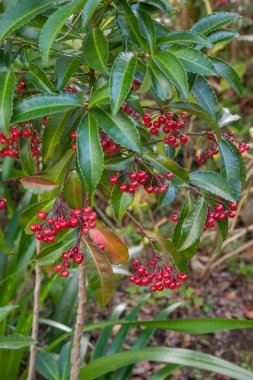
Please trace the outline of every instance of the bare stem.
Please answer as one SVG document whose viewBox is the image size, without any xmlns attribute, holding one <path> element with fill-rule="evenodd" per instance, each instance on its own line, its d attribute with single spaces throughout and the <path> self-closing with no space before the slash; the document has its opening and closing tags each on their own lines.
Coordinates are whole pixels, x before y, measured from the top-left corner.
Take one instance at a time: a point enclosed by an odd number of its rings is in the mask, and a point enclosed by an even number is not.
<svg viewBox="0 0 253 380">
<path fill-rule="evenodd" d="M 85 307 L 86 309 L 86 271 L 84 261 L 79 267 L 79 283 L 78 302 L 78 306 L 76 322 L 74 333 L 73 346 L 71 352 L 71 371 L 70 380 L 78 380 L 80 368 L 80 360 L 81 344 L 81 340 L 83 333 L 83 329 L 85 321 L 86 312 Z"/>
</svg>

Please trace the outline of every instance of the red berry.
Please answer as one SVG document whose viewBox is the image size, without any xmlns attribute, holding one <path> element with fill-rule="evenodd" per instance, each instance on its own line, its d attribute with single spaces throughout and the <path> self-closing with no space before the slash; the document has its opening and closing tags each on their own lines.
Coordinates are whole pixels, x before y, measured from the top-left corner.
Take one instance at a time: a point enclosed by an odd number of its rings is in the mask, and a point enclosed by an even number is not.
<svg viewBox="0 0 253 380">
<path fill-rule="evenodd" d="M 132 266 L 137 267 L 139 264 L 139 260 L 135 259 L 133 259 L 132 262 Z"/>
<path fill-rule="evenodd" d="M 180 137 L 180 141 L 182 144 L 186 144 L 188 141 L 188 137 L 186 135 L 182 134 Z"/>
<path fill-rule="evenodd" d="M 165 124 L 166 122 L 166 118 L 162 115 L 158 117 L 158 122 L 161 124 Z"/>
<path fill-rule="evenodd" d="M 29 129 L 25 129 L 23 132 L 24 139 L 25 138 L 30 138 L 32 134 L 32 133 Z"/>
<path fill-rule="evenodd" d="M 170 112 L 168 112 L 167 114 L 166 112 L 166 117 L 168 120 L 172 120 L 174 117 L 174 113 Z"/>
<path fill-rule="evenodd" d="M 37 215 L 38 218 L 42 220 L 46 219 L 47 215 L 46 212 L 42 211 L 39 211 Z"/>
<path fill-rule="evenodd" d="M 230 202 L 229 206 L 230 208 L 230 210 L 235 211 L 237 210 L 237 203 L 235 202 Z"/>
<path fill-rule="evenodd" d="M 181 129 L 184 128 L 184 122 L 180 120 L 176 121 L 176 127 L 177 129 Z"/>
<path fill-rule="evenodd" d="M 130 172 L 129 174 L 129 178 L 132 180 L 136 180 L 137 178 L 137 173 L 133 172 Z"/>
<path fill-rule="evenodd" d="M 77 136 L 77 132 L 75 131 L 73 131 L 73 133 L 72 131 L 70 135 L 71 139 L 75 140 Z"/>
<path fill-rule="evenodd" d="M 175 175 L 171 172 L 167 172 L 166 174 L 166 178 L 169 180 L 171 180 L 174 176 Z"/>
<path fill-rule="evenodd" d="M 180 118 L 183 120 L 187 120 L 188 118 L 188 114 L 186 112 L 182 112 L 181 114 L 180 112 Z"/>
<path fill-rule="evenodd" d="M 118 177 L 116 176 L 111 176 L 110 179 L 110 183 L 113 184 L 117 184 L 118 182 Z"/>
<path fill-rule="evenodd" d="M 63 270 L 61 273 L 61 276 L 65 278 L 69 277 L 69 272 L 67 270 Z"/>
<path fill-rule="evenodd" d="M 216 212 L 220 213 L 221 212 L 223 211 L 223 206 L 221 204 L 217 204 L 216 206 L 215 204 L 215 208 Z"/>
<path fill-rule="evenodd" d="M 54 271 L 57 272 L 61 271 L 62 267 L 62 265 L 61 264 L 57 264 L 56 266 L 55 264 Z"/>
<path fill-rule="evenodd" d="M 179 218 L 177 214 L 173 214 L 173 216 L 172 214 L 170 218 L 171 222 L 178 222 Z"/>
<path fill-rule="evenodd" d="M 150 131 L 152 135 L 158 135 L 159 131 L 157 130 L 159 129 L 153 128 L 152 127 Z"/>
<path fill-rule="evenodd" d="M 149 123 L 151 120 L 151 116 L 148 114 L 144 114 L 142 118 L 145 123 Z"/>
<path fill-rule="evenodd" d="M 228 214 L 228 217 L 233 219 L 234 217 L 235 219 L 235 213 L 232 211 L 231 210 Z"/>
<path fill-rule="evenodd" d="M 32 232 L 36 232 L 37 230 L 37 225 L 36 224 L 32 224 L 30 225 L 30 229 Z"/>
<path fill-rule="evenodd" d="M 150 194 L 153 193 L 154 189 L 153 186 L 150 185 L 145 188 L 146 192 Z"/>
<path fill-rule="evenodd" d="M 120 187 L 120 191 L 122 191 L 123 192 L 128 190 L 128 186 L 125 184 L 121 184 Z"/>
</svg>

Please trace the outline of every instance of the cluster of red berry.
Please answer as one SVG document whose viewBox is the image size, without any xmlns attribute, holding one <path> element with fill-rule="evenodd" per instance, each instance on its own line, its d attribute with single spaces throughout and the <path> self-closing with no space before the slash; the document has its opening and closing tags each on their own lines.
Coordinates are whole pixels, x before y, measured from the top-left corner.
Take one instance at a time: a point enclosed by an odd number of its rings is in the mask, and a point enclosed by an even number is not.
<svg viewBox="0 0 253 380">
<path fill-rule="evenodd" d="M 139 81 L 135 79 L 132 83 L 131 89 L 129 90 L 134 91 L 135 91 L 139 90 L 141 86 L 141 82 L 139 82 Z"/>
<path fill-rule="evenodd" d="M 233 212 L 237 210 L 237 203 L 233 202 L 229 202 L 229 208 L 227 209 L 221 204 L 220 203 L 215 205 L 214 210 L 212 210 L 211 206 L 207 206 L 209 208 L 207 217 L 206 222 L 203 228 L 203 232 L 210 228 L 212 229 L 216 227 L 216 221 L 222 221 L 226 219 L 227 218 L 231 218 L 232 220 L 235 216 L 235 212 Z"/>
<path fill-rule="evenodd" d="M 40 154 L 40 150 L 39 145 L 41 141 L 38 135 L 36 130 L 33 130 L 26 128 L 22 130 L 19 126 L 15 128 L 11 128 L 9 138 L 7 138 L 1 131 L 0 134 L 0 144 L 5 145 L 3 146 L 5 147 L 0 150 L 0 157 L 5 157 L 9 156 L 11 157 L 18 158 L 19 157 L 20 145 L 21 136 L 25 137 L 23 138 L 30 139 L 30 148 L 32 156 L 37 156 Z"/>
<path fill-rule="evenodd" d="M 146 267 L 140 263 L 140 261 L 136 259 L 132 260 L 132 266 L 136 269 L 136 274 L 129 277 L 129 281 L 139 286 L 146 286 L 150 285 L 150 290 L 153 292 L 159 291 L 163 291 L 165 287 L 172 290 L 181 286 L 182 282 L 187 281 L 187 275 L 183 273 L 177 273 L 175 277 L 173 274 L 173 268 L 165 263 L 161 269 L 159 264 L 160 258 L 155 257 L 149 261 L 149 267 L 151 267 L 151 271 Z"/>
<path fill-rule="evenodd" d="M 17 94 L 21 94 L 24 90 L 25 86 L 25 82 L 24 81 L 20 81 L 17 86 L 16 88 L 16 92 Z"/>
<path fill-rule="evenodd" d="M 66 269 L 70 268 L 71 264 L 70 260 L 71 258 L 74 262 L 75 263 L 79 265 L 83 262 L 84 258 L 84 257 L 77 245 L 73 245 L 68 251 L 62 253 L 62 257 L 63 261 L 62 262 L 57 264 L 54 267 L 54 271 L 56 272 L 60 272 L 61 270 L 61 276 L 65 278 L 69 277 L 69 271 Z"/>
<path fill-rule="evenodd" d="M 174 146 L 176 148 L 180 146 L 180 144 L 185 144 L 189 141 L 187 135 L 179 133 L 181 132 L 179 131 L 185 127 L 185 122 L 188 118 L 188 114 L 184 112 L 180 113 L 179 117 L 172 112 L 168 112 L 164 115 L 159 115 L 157 119 L 157 114 L 152 115 L 148 114 L 144 114 L 142 118 L 144 123 L 144 126 L 149 129 L 151 134 L 157 136 L 162 126 L 162 132 L 167 135 L 170 135 L 164 137 L 164 143 Z"/>
<path fill-rule="evenodd" d="M 155 194 L 160 193 L 164 193 L 168 189 L 169 185 L 165 180 L 171 180 L 173 177 L 173 173 L 168 172 L 164 175 L 160 174 L 149 173 L 143 170 L 136 171 L 132 171 L 129 173 L 123 173 L 124 177 L 124 182 L 120 184 L 119 188 L 121 192 L 126 192 L 134 194 L 137 189 L 139 185 L 143 186 L 147 185 L 144 190 L 149 194 L 153 193 Z M 110 183 L 114 185 L 118 183 L 120 174 L 117 170 L 114 175 L 110 177 Z"/>
<path fill-rule="evenodd" d="M 134 118 L 138 120 L 140 118 L 140 114 L 137 112 L 130 106 L 125 102 L 124 102 L 121 107 L 123 111 L 129 115 L 133 116 Z"/>
<path fill-rule="evenodd" d="M 75 141 L 72 145 L 72 148 L 75 152 L 77 149 L 76 140 L 77 136 L 77 132 L 75 131 L 74 131 L 70 133 L 70 138 Z"/>
<path fill-rule="evenodd" d="M 66 91 L 72 93 L 74 93 L 78 92 L 78 89 L 75 87 L 71 85 L 67 85 L 65 88 Z"/>
<path fill-rule="evenodd" d="M 228 132 L 223 134 L 223 136 L 224 136 L 230 140 L 230 141 L 236 145 L 238 150 L 240 154 L 242 154 L 246 151 L 250 150 L 250 146 L 248 144 L 241 142 L 237 141 L 234 137 L 234 132 Z"/>
<path fill-rule="evenodd" d="M 0 210 L 4 209 L 7 205 L 7 202 L 5 198 L 1 198 L 0 201 Z"/>
<path fill-rule="evenodd" d="M 100 143 L 104 152 L 112 153 L 116 151 L 119 148 L 121 148 L 120 145 L 115 143 L 109 136 L 102 132 L 100 135 Z"/>
<path fill-rule="evenodd" d="M 91 229 L 96 227 L 95 221 L 97 218 L 97 214 L 90 209 L 90 207 L 86 207 L 82 209 L 72 209 L 65 205 L 60 202 L 56 206 L 51 209 L 48 214 L 44 211 L 39 211 L 37 215 L 40 220 L 47 220 L 43 223 L 31 224 L 30 229 L 32 232 L 36 232 L 36 239 L 42 241 L 51 243 L 55 241 L 55 236 L 62 230 L 69 228 L 73 228 L 80 227 L 82 233 L 87 235 Z"/>
</svg>

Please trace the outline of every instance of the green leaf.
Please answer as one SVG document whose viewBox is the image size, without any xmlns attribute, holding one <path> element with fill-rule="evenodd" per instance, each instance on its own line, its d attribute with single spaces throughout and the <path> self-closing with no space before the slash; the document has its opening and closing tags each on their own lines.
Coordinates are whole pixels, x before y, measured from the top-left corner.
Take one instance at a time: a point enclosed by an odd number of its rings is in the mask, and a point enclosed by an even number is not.
<svg viewBox="0 0 253 380">
<path fill-rule="evenodd" d="M 105 168 L 109 170 L 122 170 L 129 166 L 134 160 L 134 156 L 132 155 L 128 155 L 128 157 L 124 157 L 107 159 L 105 162 Z"/>
<path fill-rule="evenodd" d="M 143 50 L 146 50 L 146 46 L 145 41 L 141 33 L 140 27 L 138 21 L 133 12 L 127 1 L 128 0 L 117 0 L 116 3 L 118 4 L 117 11 L 117 23 L 120 29 L 123 36 L 128 38 L 133 42 L 137 43 Z"/>
<path fill-rule="evenodd" d="M 52 190 L 56 189 L 59 185 L 52 181 L 48 179 L 38 176 L 26 176 L 28 177 L 23 177 L 20 181 L 25 189 L 33 193 L 34 194 L 41 194 L 52 191 Z"/>
<path fill-rule="evenodd" d="M 189 269 L 188 266 L 188 262 L 184 255 L 180 252 L 179 253 L 178 249 L 174 243 L 170 240 L 166 239 L 160 236 L 157 240 L 165 252 L 164 251 L 163 256 L 169 256 L 169 257 L 172 262 L 172 263 L 176 270 L 185 273 L 187 273 Z"/>
<path fill-rule="evenodd" d="M 187 71 L 190 72 L 197 74 L 204 75 L 216 75 L 216 72 L 211 62 L 207 56 L 199 51 L 195 49 L 189 47 L 181 46 L 173 46 L 167 49 L 181 61 Z"/>
<path fill-rule="evenodd" d="M 101 127 L 104 131 L 107 134 L 117 143 L 131 150 L 141 153 L 142 151 L 142 147 L 138 131 L 133 121 L 121 110 L 114 117 L 111 113 L 109 107 L 98 107 L 94 110 L 97 118 Z"/>
<path fill-rule="evenodd" d="M 241 80 L 236 71 L 235 71 L 231 65 L 219 58 L 211 57 L 210 58 L 210 59 L 216 71 L 217 75 L 218 75 L 227 81 L 239 95 L 242 95 L 243 88 L 242 87 Z"/>
<path fill-rule="evenodd" d="M 47 178 L 53 181 L 58 184 L 62 185 L 63 183 L 66 172 L 70 167 L 71 162 L 73 161 L 73 157 L 75 153 L 74 150 L 70 150 L 64 154 L 62 158 L 45 173 L 43 173 L 43 177 Z"/>
<path fill-rule="evenodd" d="M 236 202 L 236 200 L 234 196 L 231 188 L 227 182 L 218 174 L 214 172 L 206 172 L 202 171 L 204 172 L 194 172 L 190 173 L 190 182 L 191 184 L 207 191 L 224 199 L 229 201 Z"/>
<path fill-rule="evenodd" d="M 155 45 L 156 37 L 154 23 L 152 18 L 147 11 L 143 10 L 139 10 L 137 14 L 137 16 L 142 33 L 144 36 L 147 44 L 151 53 L 153 54 Z"/>
<path fill-rule="evenodd" d="M 237 31 L 226 29 L 227 30 L 221 29 L 210 33 L 207 37 L 209 38 L 207 39 L 213 43 L 211 44 L 215 44 L 224 42 L 228 42 L 235 38 L 237 38 L 239 37 L 239 33 Z"/>
<path fill-rule="evenodd" d="M 237 201 L 239 200 L 241 194 L 242 188 L 240 170 L 239 160 L 238 159 L 239 153 L 235 154 L 234 150 L 231 147 L 231 143 L 227 139 L 223 138 L 219 144 L 219 150 L 220 160 L 221 174 L 222 176 L 230 186 Z"/>
<path fill-rule="evenodd" d="M 0 130 L 2 130 L 7 136 L 9 133 L 9 123 L 11 118 L 13 106 L 13 98 L 15 89 L 16 81 L 15 76 L 12 70 L 11 69 L 7 71 L 0 70 Z"/>
<path fill-rule="evenodd" d="M 226 140 L 226 142 L 229 146 L 230 148 L 234 153 L 237 158 L 240 169 L 241 186 L 243 190 L 246 182 L 246 169 L 244 160 L 242 156 L 238 151 L 238 149 L 233 143 L 228 140 Z"/>
<path fill-rule="evenodd" d="M 81 58 L 78 56 L 65 55 L 61 55 L 57 60 L 55 66 L 55 79 L 56 83 L 55 86 L 57 90 L 65 89 L 64 88 L 68 82 L 79 67 L 81 63 Z"/>
<path fill-rule="evenodd" d="M 165 156 L 162 156 L 156 153 L 150 152 L 152 153 L 145 153 L 143 156 L 158 170 L 162 173 L 166 173 L 166 172 L 170 171 L 177 177 L 183 181 L 187 183 L 189 182 L 189 178 L 188 174 L 185 169 L 184 169 L 178 165 L 175 161 Z"/>
<path fill-rule="evenodd" d="M 42 58 L 45 64 L 48 65 L 49 56 L 50 50 L 57 36 L 60 32 L 65 23 L 71 15 L 78 11 L 82 8 L 86 1 L 87 0 L 73 0 L 65 5 L 61 5 L 58 9 L 49 16 L 41 32 L 39 42 Z"/>
<path fill-rule="evenodd" d="M 38 351 L 36 359 L 36 367 L 38 371 L 45 379 L 50 380 L 61 380 L 59 366 L 57 361 L 54 355 L 42 351 Z"/>
<path fill-rule="evenodd" d="M 4 306 L 0 308 L 0 322 L 5 319 L 10 312 L 18 308 L 20 306 L 18 305 L 6 305 L 8 306 Z"/>
<path fill-rule="evenodd" d="M 209 114 L 200 106 L 196 104 L 188 102 L 178 102 L 174 103 L 169 103 L 170 108 L 175 109 L 179 109 L 190 113 L 195 115 L 206 122 L 213 130 L 218 138 L 219 140 L 220 136 L 220 130 L 216 122 L 210 118 Z"/>
<path fill-rule="evenodd" d="M 2 229 L 0 227 L 0 251 L 1 251 L 8 254 L 12 253 L 12 252 L 7 243 L 4 236 Z M 0 311 L 1 313 L 1 308 Z"/>
<path fill-rule="evenodd" d="M 51 82 L 48 78 L 45 72 L 40 66 L 35 64 L 31 64 L 29 67 L 29 71 L 25 74 L 25 78 L 29 81 L 33 83 L 35 87 L 45 93 L 52 93 L 56 92 Z"/>
<path fill-rule="evenodd" d="M 34 175 L 35 169 L 35 164 L 34 159 L 31 153 L 31 149 L 28 141 L 26 140 L 28 139 L 22 139 L 20 154 L 20 159 L 22 167 L 23 170 L 25 174 L 30 175 Z"/>
<path fill-rule="evenodd" d="M 103 170 L 103 151 L 100 142 L 99 132 L 96 120 L 90 112 L 84 116 L 81 121 L 78 130 L 77 138 L 78 156 L 78 163 L 84 178 L 88 185 L 91 193 L 95 189 L 101 177 Z"/>
<path fill-rule="evenodd" d="M 107 84 L 102 87 L 99 88 L 92 93 L 89 99 L 88 104 L 89 108 L 92 108 L 97 105 L 102 104 L 109 104 L 110 102 L 110 92 L 109 85 Z"/>
<path fill-rule="evenodd" d="M 121 222 L 123 217 L 127 210 L 131 205 L 134 199 L 134 198 L 133 194 L 129 194 L 128 192 L 121 192 L 118 186 L 114 186 L 112 193 L 111 200 L 111 205 L 115 216 L 118 221 Z"/>
<path fill-rule="evenodd" d="M 105 307 L 108 303 L 113 295 L 115 288 L 115 278 L 110 264 L 104 254 L 100 251 L 96 245 L 84 241 L 85 251 L 85 263 L 86 267 L 89 286 L 92 294 L 101 307 Z"/>
<path fill-rule="evenodd" d="M 83 106 L 83 101 L 80 95 L 76 94 L 63 93 L 59 94 L 45 95 L 40 95 L 32 96 L 23 100 L 17 104 L 14 110 L 12 121 L 16 122 L 29 120 L 45 116 L 56 113 Z"/>
<path fill-rule="evenodd" d="M 180 252 L 181 251 L 185 250 L 193 246 L 196 241 L 199 240 L 201 234 L 207 217 L 207 205 L 204 197 L 201 197 L 194 205 L 192 209 L 183 222 L 182 227 L 181 238 L 178 247 Z"/>
<path fill-rule="evenodd" d="M 168 206 L 169 205 L 176 199 L 178 192 L 177 188 L 172 185 L 169 185 L 169 187 L 167 191 L 160 196 L 158 204 L 159 206 L 159 208 Z"/>
<path fill-rule="evenodd" d="M 163 380 L 167 379 L 169 375 L 173 374 L 174 371 L 180 368 L 181 368 L 181 366 L 176 364 L 169 364 L 159 370 L 150 377 L 149 380 Z"/>
<path fill-rule="evenodd" d="M 108 43 L 102 31 L 97 27 L 93 27 L 89 32 L 84 40 L 82 49 L 84 58 L 88 65 L 93 68 L 93 69 L 102 73 L 107 73 L 107 69 L 106 67 L 109 56 L 109 52 Z"/>
<path fill-rule="evenodd" d="M 129 92 L 133 82 L 134 78 L 137 61 L 137 57 L 133 53 L 129 52 L 121 52 L 115 60 L 111 72 L 110 83 L 111 105 L 113 116 L 117 113 L 121 107 L 122 104 L 126 98 Z"/>
<path fill-rule="evenodd" d="M 178 247 L 180 240 L 181 240 L 182 226 L 185 219 L 192 209 L 195 203 L 195 200 L 189 191 L 186 195 L 185 197 L 181 212 L 179 219 L 174 230 L 173 239 L 173 243 Z"/>
<path fill-rule="evenodd" d="M 191 92 L 194 97 L 197 101 L 200 106 L 206 111 L 213 120 L 218 122 L 218 114 L 219 108 L 217 98 L 215 93 L 213 89 L 206 79 L 198 75 L 195 79 L 193 86 L 191 88 Z"/>
<path fill-rule="evenodd" d="M 84 6 L 83 12 L 82 23 L 84 28 L 85 28 L 95 10 L 98 6 L 100 4 L 101 0 L 87 0 Z"/>
<path fill-rule="evenodd" d="M 45 11 L 56 3 L 58 3 L 61 1 L 53 0 L 38 0 L 34 1 L 26 0 L 21 0 L 16 2 L 10 7 L 1 15 L 0 24 L 0 40 L 4 39 L 11 33 L 23 25 L 28 22 L 37 15 Z"/>
<path fill-rule="evenodd" d="M 71 365 L 70 361 L 71 355 L 71 342 L 67 342 L 62 348 L 60 353 L 59 362 L 61 376 L 61 380 L 68 380 L 70 376 Z"/>
<path fill-rule="evenodd" d="M 95 244 L 102 243 L 105 248 L 103 252 L 108 257 L 109 261 L 113 264 L 122 264 L 127 262 L 129 257 L 127 248 L 123 242 L 119 238 L 116 234 L 101 222 L 96 222 L 96 227 L 90 231 L 90 235 Z"/>
<path fill-rule="evenodd" d="M 139 350 L 127 351 L 96 359 L 92 362 L 80 370 L 80 380 L 92 380 L 100 377 L 110 372 L 115 371 L 127 365 L 141 361 L 148 361 L 146 360 L 168 363 L 172 363 L 195 368 L 206 370 L 228 376 L 238 380 L 249 380 L 253 373 L 229 362 L 211 355 L 192 350 L 173 348 L 155 347 L 157 348 L 147 348 Z"/>
<path fill-rule="evenodd" d="M 0 349 L 5 349 L 12 350 L 19 349 L 33 345 L 35 343 L 33 339 L 32 338 L 28 336 L 24 336 L 19 334 L 12 334 L 14 335 L 0 336 Z"/>
<path fill-rule="evenodd" d="M 191 29 L 191 31 L 197 32 L 202 34 L 206 34 L 213 30 L 230 23 L 239 17 L 240 16 L 236 13 L 224 12 L 219 12 L 215 13 L 212 13 L 196 22 Z"/>
<path fill-rule="evenodd" d="M 64 198 L 67 202 L 70 207 L 75 208 L 81 208 L 83 203 L 83 191 L 81 182 L 79 176 L 77 172 L 73 170 L 68 177 L 67 180 L 64 185 L 64 193 L 63 191 Z"/>
<path fill-rule="evenodd" d="M 171 54 L 168 50 L 164 51 L 160 51 L 153 56 L 154 61 L 158 67 L 164 74 L 176 87 L 178 91 L 181 98 L 188 98 L 189 94 L 189 89 L 187 80 L 187 76 L 184 68 L 182 64 L 175 55 Z"/>
<path fill-rule="evenodd" d="M 198 33 L 190 31 L 177 31 L 175 32 L 170 32 L 166 35 L 157 39 L 157 44 L 161 45 L 166 44 L 188 43 L 191 44 L 201 44 L 201 45 L 209 48 L 213 46 L 212 45 L 208 38 Z"/>
<path fill-rule="evenodd" d="M 150 75 L 153 87 L 153 89 L 155 93 L 160 100 L 165 101 L 171 98 L 172 96 L 172 89 L 170 81 L 167 78 L 157 66 L 154 61 L 150 59 L 148 62 L 148 68 Z"/>
<path fill-rule="evenodd" d="M 30 225 L 33 224 L 40 223 L 40 221 L 37 217 L 37 213 L 42 210 L 46 212 L 50 210 L 54 204 L 55 203 L 55 199 L 50 199 L 52 200 L 47 200 L 42 202 L 36 203 L 24 210 L 20 215 L 20 224 L 24 227 L 26 234 L 33 234 L 30 230 Z"/>
<path fill-rule="evenodd" d="M 59 243 L 51 246 L 47 246 L 41 250 L 37 256 L 36 257 L 36 261 L 41 265 L 50 265 L 54 264 L 56 260 L 58 260 L 63 252 L 68 250 L 74 243 L 76 239 L 71 239 L 66 242 L 62 241 Z"/>
</svg>

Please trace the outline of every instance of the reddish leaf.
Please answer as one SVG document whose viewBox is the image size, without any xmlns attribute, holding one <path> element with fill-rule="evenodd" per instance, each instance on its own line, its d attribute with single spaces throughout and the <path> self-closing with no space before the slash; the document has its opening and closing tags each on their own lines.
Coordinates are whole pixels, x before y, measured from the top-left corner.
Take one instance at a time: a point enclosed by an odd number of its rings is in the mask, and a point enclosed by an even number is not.
<svg viewBox="0 0 253 380">
<path fill-rule="evenodd" d="M 52 181 L 42 177 L 36 176 L 26 176 L 28 177 L 24 177 L 20 180 L 25 189 L 30 191 L 35 194 L 39 194 L 49 192 L 57 188 L 59 185 Z"/>
<path fill-rule="evenodd" d="M 121 264 L 127 262 L 129 257 L 127 248 L 119 238 L 115 235 L 113 231 L 112 231 L 101 222 L 96 222 L 96 228 L 91 230 L 90 231 L 90 235 L 96 245 L 97 244 L 102 243 L 105 247 L 104 253 L 105 253 L 111 263 L 116 264 Z"/>
</svg>

